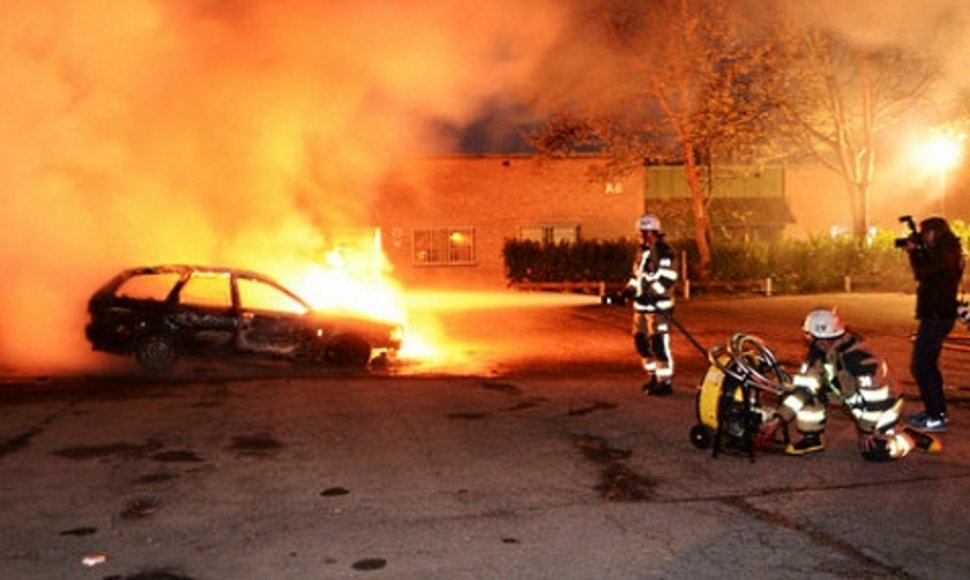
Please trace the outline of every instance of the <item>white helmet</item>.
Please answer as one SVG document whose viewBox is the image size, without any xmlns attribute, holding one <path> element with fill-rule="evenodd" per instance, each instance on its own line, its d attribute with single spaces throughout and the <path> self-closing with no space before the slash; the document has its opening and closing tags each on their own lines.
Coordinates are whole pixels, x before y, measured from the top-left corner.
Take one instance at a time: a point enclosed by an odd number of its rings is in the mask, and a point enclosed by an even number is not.
<svg viewBox="0 0 970 580">
<path fill-rule="evenodd" d="M 806 316 L 803 326 L 803 331 L 815 338 L 820 339 L 828 339 L 840 337 L 846 332 L 846 328 L 839 314 L 833 309 L 823 309 L 815 309 Z"/>
<path fill-rule="evenodd" d="M 641 215 L 638 221 L 638 228 L 642 231 L 650 231 L 661 232 L 661 224 L 659 219 L 655 214 L 650 213 Z"/>
</svg>

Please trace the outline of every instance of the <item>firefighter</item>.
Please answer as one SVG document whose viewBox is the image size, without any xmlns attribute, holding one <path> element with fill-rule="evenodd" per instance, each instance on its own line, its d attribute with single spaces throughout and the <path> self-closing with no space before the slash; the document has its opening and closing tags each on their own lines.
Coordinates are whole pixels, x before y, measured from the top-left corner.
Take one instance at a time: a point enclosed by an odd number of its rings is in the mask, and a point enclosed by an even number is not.
<svg viewBox="0 0 970 580">
<path fill-rule="evenodd" d="M 674 309 L 673 289 L 677 276 L 674 251 L 664 239 L 659 217 L 649 213 L 641 216 L 637 224 L 641 238 L 641 245 L 628 286 L 628 294 L 632 296 L 634 309 L 632 331 L 635 346 L 648 379 L 643 386 L 644 394 L 660 396 L 672 394 L 672 379 L 674 372 L 674 362 L 670 347 L 669 317 Z"/>
<path fill-rule="evenodd" d="M 874 461 L 883 461 L 904 456 L 916 445 L 929 452 L 938 453 L 943 449 L 938 439 L 897 427 L 903 401 L 893 391 L 889 383 L 886 363 L 869 349 L 860 336 L 847 330 L 841 318 L 833 309 L 815 309 L 807 315 L 803 327 L 808 347 L 807 356 L 777 411 L 777 419 L 768 423 L 767 430 L 772 431 L 779 426 L 779 421 L 789 424 L 793 419 L 803 439 L 787 445 L 785 454 L 802 455 L 823 451 L 825 447 L 823 432 L 825 428 L 827 393 L 831 393 L 840 400 L 855 420 L 859 436 L 859 447 L 864 458 Z"/>
</svg>

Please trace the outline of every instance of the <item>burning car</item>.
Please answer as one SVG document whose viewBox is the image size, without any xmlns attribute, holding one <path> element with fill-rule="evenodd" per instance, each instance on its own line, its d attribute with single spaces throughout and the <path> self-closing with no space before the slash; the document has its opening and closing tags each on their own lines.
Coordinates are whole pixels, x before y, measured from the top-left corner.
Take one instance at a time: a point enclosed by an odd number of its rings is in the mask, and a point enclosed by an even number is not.
<svg viewBox="0 0 970 580">
<path fill-rule="evenodd" d="M 153 371 L 172 368 L 182 356 L 278 358 L 326 364 L 331 366 L 364 368 L 378 355 L 395 352 L 401 346 L 402 328 L 396 324 L 347 315 L 330 315 L 316 311 L 303 299 L 268 276 L 241 269 L 184 265 L 163 265 L 128 269 L 113 278 L 93 294 L 88 305 L 90 320 L 86 327 L 86 335 L 94 350 L 123 355 L 132 355 L 144 367 Z"/>
</svg>

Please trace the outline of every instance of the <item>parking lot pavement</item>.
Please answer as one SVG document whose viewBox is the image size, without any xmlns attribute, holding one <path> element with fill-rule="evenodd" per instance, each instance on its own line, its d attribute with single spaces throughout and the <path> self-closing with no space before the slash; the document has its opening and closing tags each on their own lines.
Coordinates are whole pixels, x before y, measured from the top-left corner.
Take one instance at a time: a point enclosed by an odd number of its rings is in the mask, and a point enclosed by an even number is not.
<svg viewBox="0 0 970 580">
<path fill-rule="evenodd" d="M 538 307 L 525 297 L 488 308 L 440 314 L 449 340 L 475 362 L 476 371 L 412 366 L 369 375 L 255 367 L 191 367 L 175 378 L 157 379 L 131 374 L 8 381 L 0 389 L 0 576 L 12 578 L 458 578 L 875 577 L 963 578 L 968 564 L 970 454 L 965 393 L 970 384 L 970 354 L 954 352 L 943 355 L 953 418 L 941 455 L 916 454 L 889 464 L 870 464 L 860 458 L 851 421 L 833 407 L 828 425 L 829 448 L 817 456 L 790 458 L 776 453 L 712 455 L 689 444 L 688 431 L 696 421 L 696 387 L 707 365 L 683 338 L 674 337 L 679 372 L 673 397 L 643 398 L 628 333 L 628 311 L 570 299 Z M 808 308 L 837 301 L 849 324 L 861 328 L 890 360 L 912 407 L 915 388 L 905 378 L 912 299 L 901 294 L 695 300 L 678 306 L 678 317 L 702 345 L 713 344 L 740 330 L 761 335 L 785 362 L 801 356 L 799 324 Z"/>
</svg>

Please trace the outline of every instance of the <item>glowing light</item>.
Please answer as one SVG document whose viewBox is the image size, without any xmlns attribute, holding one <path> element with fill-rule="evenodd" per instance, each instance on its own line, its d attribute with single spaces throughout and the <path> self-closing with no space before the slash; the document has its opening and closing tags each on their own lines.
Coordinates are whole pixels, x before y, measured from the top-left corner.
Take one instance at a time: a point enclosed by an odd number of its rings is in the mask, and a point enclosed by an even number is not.
<svg viewBox="0 0 970 580">
<path fill-rule="evenodd" d="M 932 174 L 939 180 L 939 192 L 938 196 L 939 212 L 942 215 L 946 213 L 947 183 L 948 171 L 959 163 L 963 155 L 966 136 L 963 132 L 947 131 L 936 131 L 931 138 L 917 147 L 915 157 L 921 164 L 924 169 Z"/>
<path fill-rule="evenodd" d="M 951 134 L 939 133 L 919 147 L 918 156 L 924 166 L 931 170 L 942 172 L 947 171 L 958 163 L 962 157 L 966 135 L 962 134 Z"/>
</svg>

